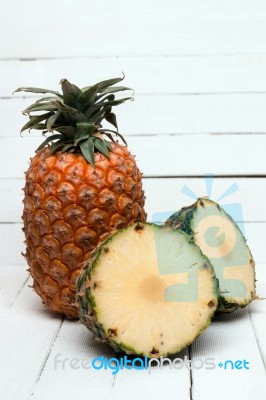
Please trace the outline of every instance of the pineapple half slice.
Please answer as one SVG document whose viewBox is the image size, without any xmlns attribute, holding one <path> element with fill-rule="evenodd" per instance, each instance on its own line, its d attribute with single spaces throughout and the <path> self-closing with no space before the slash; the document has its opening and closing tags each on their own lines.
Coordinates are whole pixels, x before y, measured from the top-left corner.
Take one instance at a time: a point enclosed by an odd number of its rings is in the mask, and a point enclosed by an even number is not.
<svg viewBox="0 0 266 400">
<path fill-rule="evenodd" d="M 195 243 L 199 246 L 204 254 L 208 257 L 212 264 L 219 282 L 219 304 L 217 309 L 217 313 L 225 313 L 234 311 L 247 305 L 255 298 L 255 264 L 251 252 L 241 231 L 237 225 L 229 215 L 215 202 L 206 197 L 202 197 L 189 207 L 185 207 L 171 216 L 166 222 L 165 226 L 181 229 L 194 238 Z"/>
<path fill-rule="evenodd" d="M 109 344 L 117 351 L 150 357 L 158 357 L 176 353 L 191 343 L 209 324 L 218 304 L 218 284 L 211 263 L 198 247 L 191 241 L 189 236 L 180 231 L 146 223 L 137 223 L 118 231 L 105 241 L 95 250 L 77 282 L 77 297 L 79 305 L 81 320 L 94 334 L 99 339 Z"/>
</svg>

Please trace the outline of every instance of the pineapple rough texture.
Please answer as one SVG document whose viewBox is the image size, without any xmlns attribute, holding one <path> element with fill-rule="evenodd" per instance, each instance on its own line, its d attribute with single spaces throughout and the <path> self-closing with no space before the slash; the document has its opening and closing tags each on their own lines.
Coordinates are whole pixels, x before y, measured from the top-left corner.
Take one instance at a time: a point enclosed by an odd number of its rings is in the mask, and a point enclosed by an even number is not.
<svg viewBox="0 0 266 400">
<path fill-rule="evenodd" d="M 16 90 L 37 93 L 49 93 L 53 95 L 39 100 L 23 112 L 29 115 L 30 121 L 21 129 L 37 129 L 52 133 L 37 150 L 25 175 L 26 179 L 23 218 L 26 243 L 26 257 L 33 280 L 33 288 L 40 296 L 48 309 L 77 318 L 78 312 L 75 300 L 75 284 L 81 268 L 93 249 L 114 230 L 121 228 L 132 222 L 146 220 L 146 214 L 144 210 L 144 193 L 142 189 L 142 176 L 136 164 L 134 157 L 125 146 L 114 141 L 113 134 L 124 138 L 116 131 L 103 128 L 101 123 L 104 119 L 117 127 L 116 117 L 111 108 L 122 103 L 129 98 L 116 100 L 114 93 L 129 89 L 121 86 L 112 86 L 124 78 L 114 78 L 80 90 L 65 79 L 61 80 L 63 94 L 49 90 L 37 88 L 20 88 Z"/>
<path fill-rule="evenodd" d="M 189 235 L 201 249 L 204 254 L 209 258 L 214 268 L 217 277 L 219 281 L 219 304 L 216 313 L 228 313 L 244 307 L 256 298 L 255 281 L 255 264 L 251 252 L 241 231 L 237 225 L 233 220 L 220 205 L 206 197 L 201 197 L 192 206 L 184 207 L 179 211 L 170 216 L 164 225 L 176 229 L 181 229 Z"/>
</svg>

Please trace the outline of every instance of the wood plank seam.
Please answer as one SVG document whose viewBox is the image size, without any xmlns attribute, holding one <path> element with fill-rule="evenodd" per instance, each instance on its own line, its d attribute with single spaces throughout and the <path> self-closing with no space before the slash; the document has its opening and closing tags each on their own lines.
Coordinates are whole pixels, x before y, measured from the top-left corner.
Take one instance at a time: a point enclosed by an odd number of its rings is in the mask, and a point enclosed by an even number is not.
<svg viewBox="0 0 266 400">
<path fill-rule="evenodd" d="M 161 137 L 172 136 L 176 137 L 176 136 L 180 137 L 187 136 L 199 136 L 197 135 L 206 136 L 229 136 L 233 135 L 242 136 L 259 135 L 262 136 L 266 135 L 266 131 L 256 132 L 238 132 L 234 131 L 228 132 L 213 132 L 215 131 L 209 132 L 200 132 L 194 133 L 196 132 L 174 133 L 165 131 L 164 133 L 155 133 L 157 134 L 149 133 L 135 133 L 129 132 L 123 135 L 126 137 L 132 138 L 137 137 Z M 0 140 L 10 139 L 10 136 L 6 135 L 2 135 L 4 136 L 1 136 Z"/>
<path fill-rule="evenodd" d="M 47 352 L 47 353 L 44 358 L 39 371 L 36 378 L 35 382 L 33 384 L 28 397 L 28 400 L 31 398 L 34 393 L 34 390 L 41 378 L 41 376 L 44 371 L 51 353 L 53 347 L 57 339 L 66 317 L 62 315 L 60 324 L 56 330 L 51 341 L 51 343 Z"/>
<path fill-rule="evenodd" d="M 193 376 L 192 363 L 189 371 L 190 385 L 189 392 L 190 400 L 193 400 Z M 189 361 L 192 361 L 192 348 L 190 344 L 188 347 L 188 351 Z"/>
<path fill-rule="evenodd" d="M 216 58 L 225 57 L 230 58 L 248 56 L 252 57 L 257 56 L 265 56 L 266 54 L 264 51 L 258 52 L 230 52 L 208 53 L 209 52 L 201 53 L 184 53 L 176 54 L 178 53 L 158 54 L 129 54 L 95 55 L 87 55 L 65 56 L 49 56 L 27 57 L 0 57 L 0 62 L 18 61 L 24 63 L 24 62 L 41 61 L 79 60 L 85 59 L 90 60 L 118 59 L 122 59 L 126 58 L 130 59 L 149 58 L 147 59 L 161 58 L 165 59 L 174 58 L 178 59 L 181 58 Z"/>
<path fill-rule="evenodd" d="M 164 96 L 166 97 L 171 96 L 169 97 L 174 97 L 181 96 L 179 97 L 188 96 L 217 96 L 240 95 L 250 95 L 254 94 L 259 95 L 265 95 L 266 91 L 264 90 L 259 90 L 261 91 L 256 90 L 246 91 L 241 90 L 237 91 L 230 91 L 224 92 L 220 91 L 212 92 L 202 92 L 198 91 L 192 92 L 194 91 L 184 92 L 138 92 L 137 97 L 147 96 L 150 97 Z M 30 95 L 21 95 L 16 94 L 16 97 L 10 96 L 0 96 L 0 100 L 4 100 L 25 99 L 32 99 L 33 101 L 38 98 L 38 97 Z"/>
<path fill-rule="evenodd" d="M 25 281 L 24 281 L 22 285 L 18 291 L 17 295 L 15 297 L 10 306 L 10 310 L 11 309 L 19 297 L 23 289 L 29 280 L 30 279 L 30 275 L 28 275 L 28 276 Z"/>
<path fill-rule="evenodd" d="M 249 308 L 247 308 L 247 312 L 251 323 L 252 328 L 257 344 L 260 355 L 264 366 L 265 371 L 266 373 L 266 361 L 265 356 L 263 352 L 263 350 L 260 343 L 259 337 L 258 337 L 256 329 L 252 318 L 252 314 L 249 310 Z"/>
</svg>

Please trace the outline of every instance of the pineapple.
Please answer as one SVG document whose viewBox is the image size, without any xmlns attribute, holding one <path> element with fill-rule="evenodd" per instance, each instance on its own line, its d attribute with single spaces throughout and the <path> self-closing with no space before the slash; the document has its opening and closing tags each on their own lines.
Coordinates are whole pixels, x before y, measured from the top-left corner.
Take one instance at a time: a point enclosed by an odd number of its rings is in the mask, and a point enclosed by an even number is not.
<svg viewBox="0 0 266 400">
<path fill-rule="evenodd" d="M 36 129 L 50 134 L 38 148 L 35 155 L 31 160 L 26 176 L 23 218 L 26 243 L 26 257 L 33 280 L 33 287 L 48 309 L 61 313 L 73 318 L 79 317 L 75 300 L 75 284 L 81 268 L 94 248 L 114 230 L 121 228 L 132 222 L 146 220 L 146 214 L 144 210 L 144 193 L 142 187 L 142 176 L 136 164 L 134 156 L 130 153 L 123 138 L 118 132 L 116 117 L 111 108 L 132 98 L 115 99 L 115 93 L 130 89 L 116 84 L 125 77 L 107 80 L 81 90 L 66 79 L 61 79 L 62 94 L 55 91 L 37 88 L 19 88 L 16 92 L 49 93 L 46 97 L 40 99 L 23 111 L 30 119 L 21 130 Z M 112 124 L 116 130 L 105 129 L 102 125 L 103 119 Z M 123 139 L 123 145 L 114 140 L 114 134 Z"/>
<path fill-rule="evenodd" d="M 202 197 L 189 207 L 184 207 L 178 212 L 174 214 L 166 221 L 165 225 L 170 227 L 184 230 L 186 233 L 194 237 L 195 243 L 200 247 L 202 251 L 210 260 L 213 266 L 219 282 L 220 291 L 219 302 L 217 313 L 226 313 L 234 311 L 247 305 L 256 298 L 255 283 L 255 264 L 249 248 L 239 228 L 228 214 L 215 202 L 205 197 Z"/>
<path fill-rule="evenodd" d="M 110 236 L 95 249 L 77 281 L 77 295 L 80 311 L 81 321 L 92 331 L 96 338 L 111 345 L 116 351 L 145 356 L 152 358 L 176 353 L 191 343 L 209 324 L 218 303 L 217 295 L 218 291 L 217 282 L 212 265 L 208 259 L 184 232 L 146 223 L 136 223 L 120 230 Z"/>
</svg>

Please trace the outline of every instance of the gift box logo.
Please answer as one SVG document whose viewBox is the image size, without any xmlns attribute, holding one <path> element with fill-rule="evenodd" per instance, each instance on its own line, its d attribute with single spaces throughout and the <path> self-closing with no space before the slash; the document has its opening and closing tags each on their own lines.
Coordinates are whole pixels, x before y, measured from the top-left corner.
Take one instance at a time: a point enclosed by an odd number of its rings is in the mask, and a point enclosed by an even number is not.
<svg viewBox="0 0 266 400">
<path fill-rule="evenodd" d="M 245 236 L 245 232 L 243 215 L 243 211 L 241 203 L 223 203 L 223 200 L 239 190 L 237 183 L 235 182 L 222 194 L 216 199 L 212 199 L 212 191 L 214 179 L 214 174 L 205 174 L 205 183 L 206 191 L 205 195 L 211 199 L 219 203 L 222 207 L 232 218 L 236 222 L 240 229 L 243 235 Z M 161 224 L 167 220 L 176 210 L 171 210 L 169 211 L 165 211 L 157 212 L 152 214 L 152 222 L 154 223 Z M 204 195 L 199 195 L 195 194 L 187 185 L 184 185 L 181 192 L 195 201 L 200 197 Z"/>
<path fill-rule="evenodd" d="M 201 237 L 201 249 L 215 265 L 215 269 L 216 275 L 219 281 L 220 290 L 223 292 L 225 297 L 245 297 L 247 289 L 241 280 L 236 279 L 235 272 L 247 263 L 249 255 L 240 233 L 233 223 L 228 219 L 217 213 L 217 207 L 213 206 L 209 206 L 204 208 L 195 222 L 195 230 Z M 198 295 L 198 284 L 197 273 L 190 277 L 187 285 L 183 285 L 177 284 L 170 287 L 165 290 L 165 301 L 197 301 Z M 224 193 L 214 200 L 219 203 L 224 210 L 237 224 L 244 236 L 244 226 L 243 211 L 241 203 L 223 203 L 224 199 L 239 190 L 237 184 L 233 183 Z M 176 210 L 174 211 L 161 212 L 152 214 L 152 221 L 155 223 L 162 223 L 168 219 Z M 211 199 L 212 195 L 213 181 L 213 175 L 209 174 L 205 177 L 206 191 L 206 195 Z M 188 186 L 184 185 L 181 192 L 196 201 L 199 197 Z M 163 255 L 158 253 L 158 269 L 161 274 L 173 273 L 173 271 L 166 271 L 163 265 Z M 180 264 L 177 272 L 185 272 Z"/>
</svg>

